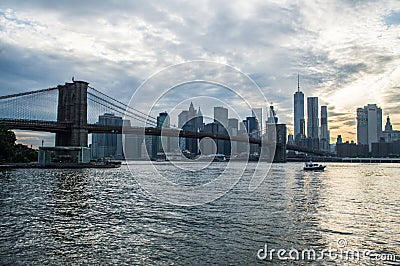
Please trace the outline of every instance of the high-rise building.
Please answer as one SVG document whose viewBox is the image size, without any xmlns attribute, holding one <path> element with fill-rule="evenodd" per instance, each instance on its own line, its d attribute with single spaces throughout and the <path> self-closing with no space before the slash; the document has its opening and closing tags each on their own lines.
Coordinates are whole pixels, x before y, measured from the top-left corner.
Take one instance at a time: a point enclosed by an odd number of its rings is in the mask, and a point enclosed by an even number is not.
<svg viewBox="0 0 400 266">
<path fill-rule="evenodd" d="M 178 116 L 178 126 L 186 131 L 199 132 L 203 130 L 204 125 L 203 120 L 203 116 L 199 107 L 197 113 L 194 107 L 192 102 L 191 102 L 188 110 L 182 111 Z M 199 145 L 198 147 L 199 140 L 194 138 L 180 138 L 179 143 L 180 150 L 184 151 L 185 156 L 192 157 L 197 154 L 198 154 L 199 150 Z"/>
<path fill-rule="evenodd" d="M 142 155 L 144 155 L 144 153 L 142 153 L 142 144 L 144 139 L 144 135 L 129 134 L 125 134 L 123 135 L 124 139 L 124 155 L 125 159 L 130 160 L 137 159 L 141 159 Z M 129 126 L 126 124 L 124 124 L 124 126 Z"/>
<path fill-rule="evenodd" d="M 259 125 L 258 126 L 260 132 L 258 133 L 261 135 L 262 135 L 264 131 L 263 130 L 263 112 L 262 108 L 252 108 L 252 116 L 256 117 Z"/>
<path fill-rule="evenodd" d="M 321 118 L 320 137 L 320 149 L 322 150 L 329 151 L 330 149 L 330 133 L 328 129 L 328 121 L 327 106 L 321 106 Z"/>
<path fill-rule="evenodd" d="M 294 137 L 300 138 L 297 136 L 300 134 L 304 136 L 305 134 L 304 113 L 304 94 L 300 90 L 299 79 L 299 75 L 298 78 L 298 82 L 297 91 L 294 95 Z"/>
<path fill-rule="evenodd" d="M 122 134 L 104 133 L 93 133 L 92 136 L 91 155 L 92 159 L 101 159 L 105 158 L 120 159 L 124 158 L 123 152 L 122 141 Z M 100 115 L 97 124 L 101 125 L 116 126 L 123 126 L 123 118 L 110 113 L 105 113 L 104 115 Z"/>
<path fill-rule="evenodd" d="M 229 140 L 222 140 L 216 139 L 211 141 L 207 140 L 206 140 L 201 144 L 202 146 L 201 151 L 202 149 L 203 154 L 207 155 L 208 154 L 223 154 L 226 156 L 230 156 L 231 154 L 231 144 Z M 204 132 L 207 133 L 217 134 L 224 135 L 228 135 L 228 130 L 218 122 L 211 122 L 213 123 L 209 123 L 204 126 Z"/>
<path fill-rule="evenodd" d="M 250 116 L 252 117 L 246 117 L 246 120 L 243 120 L 243 123 L 249 137 L 252 138 L 258 138 L 260 137 L 259 133 L 258 122 L 256 118 L 257 117 Z M 255 154 L 255 153 L 259 154 L 260 153 L 260 149 L 259 145 L 255 144 L 250 144 L 250 154 Z"/>
<path fill-rule="evenodd" d="M 318 132 L 319 128 L 318 107 L 318 97 L 307 97 L 307 114 L 308 118 L 307 123 L 307 137 L 312 138 L 317 138 L 319 137 Z"/>
<path fill-rule="evenodd" d="M 360 146 L 361 144 L 363 145 L 368 144 L 368 114 L 367 110 L 364 109 L 366 108 L 357 108 L 357 142 Z"/>
<path fill-rule="evenodd" d="M 178 127 L 181 128 L 186 124 L 189 119 L 188 120 L 189 115 L 189 111 L 187 110 L 185 110 L 181 112 L 178 116 Z"/>
<path fill-rule="evenodd" d="M 371 152 L 372 143 L 378 143 L 382 134 L 382 109 L 375 104 L 369 104 L 363 108 L 357 108 L 357 142 L 360 146 L 360 144 L 369 145 L 369 149 Z"/>
<path fill-rule="evenodd" d="M 272 102 L 267 112 L 267 119 L 266 124 L 278 124 L 278 120 L 279 120 L 276 114 L 276 110 L 275 112 L 274 107 L 272 104 Z"/>
<path fill-rule="evenodd" d="M 228 133 L 228 109 L 223 107 L 214 107 L 214 123 L 218 124 L 217 128 L 218 132 L 216 133 L 223 135 L 227 135 Z M 224 140 L 216 140 L 217 148 L 218 153 L 228 155 L 230 155 L 231 151 L 230 146 L 230 141 Z"/>
<path fill-rule="evenodd" d="M 308 143 L 308 147 L 314 149 L 319 149 L 319 132 L 318 103 L 318 97 L 307 97 L 307 131 Z"/>
<path fill-rule="evenodd" d="M 238 119 L 234 118 L 230 118 L 229 120 L 228 118 L 228 131 L 230 135 L 231 136 L 235 137 L 238 136 Z M 234 154 L 238 154 L 238 142 L 234 141 L 231 141 L 231 153 Z"/>
<path fill-rule="evenodd" d="M 170 149 L 169 138 L 171 137 L 163 136 L 153 136 L 152 146 L 152 158 L 165 157 L 165 152 L 168 152 Z M 166 128 L 170 127 L 170 118 L 167 112 L 161 112 L 157 118 L 157 128 Z"/>
<path fill-rule="evenodd" d="M 228 109 L 223 107 L 214 107 L 214 122 L 220 123 L 221 124 L 225 127 L 229 126 L 228 125 Z"/>
</svg>

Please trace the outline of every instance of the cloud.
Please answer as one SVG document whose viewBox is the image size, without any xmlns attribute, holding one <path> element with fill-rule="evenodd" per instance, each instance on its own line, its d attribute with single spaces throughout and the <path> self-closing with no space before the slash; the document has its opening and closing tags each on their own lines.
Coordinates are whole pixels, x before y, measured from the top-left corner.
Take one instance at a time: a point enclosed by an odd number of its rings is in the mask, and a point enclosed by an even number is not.
<svg viewBox="0 0 400 266">
<path fill-rule="evenodd" d="M 128 102 L 135 89 L 148 77 L 167 66 L 192 60 L 210 60 L 233 65 L 252 77 L 278 109 L 279 120 L 291 126 L 293 117 L 293 94 L 297 87 L 297 73 L 301 74 L 301 90 L 308 96 L 319 96 L 321 104 L 335 107 L 328 112 L 332 134 L 340 134 L 342 130 L 346 136 L 354 138 L 355 130 L 354 123 L 355 109 L 368 103 L 377 103 L 385 111 L 396 112 L 398 94 L 392 88 L 396 87 L 400 78 L 400 39 L 398 33 L 400 29 L 399 17 L 400 11 L 397 1 L 302 1 L 297 3 L 292 1 L 253 1 L 249 2 L 211 1 L 194 2 L 168 1 L 121 1 L 117 2 L 87 1 L 43 1 L 1 1 L 0 9 L 0 94 L 50 87 L 70 80 L 73 75 L 77 79 L 86 80 L 94 87 L 124 102 Z M 254 105 L 267 105 L 263 102 L 255 101 Z M 393 121 L 400 118 L 393 114 Z M 181 95 L 188 98 L 188 93 Z"/>
</svg>

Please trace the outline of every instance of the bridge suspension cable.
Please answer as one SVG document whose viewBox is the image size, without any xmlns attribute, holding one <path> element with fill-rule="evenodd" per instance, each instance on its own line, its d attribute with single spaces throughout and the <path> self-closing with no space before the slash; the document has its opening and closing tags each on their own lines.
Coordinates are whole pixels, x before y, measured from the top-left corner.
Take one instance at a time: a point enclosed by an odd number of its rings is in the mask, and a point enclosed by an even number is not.
<svg viewBox="0 0 400 266">
<path fill-rule="evenodd" d="M 59 88 L 55 87 L 53 88 L 42 89 L 40 90 L 32 91 L 20 93 L 7 95 L 3 96 L 0 96 L 0 100 L 11 98 L 19 97 L 28 95 L 40 93 L 55 90 Z"/>
<path fill-rule="evenodd" d="M 108 104 L 112 104 L 108 102 L 103 100 L 100 98 L 95 96 L 96 99 L 91 99 L 93 98 L 88 97 L 88 100 L 93 102 L 106 108 L 107 109 L 114 111 L 121 115 L 124 115 L 130 118 L 134 119 L 138 121 L 146 124 L 150 124 L 151 126 L 155 126 L 157 125 L 156 122 L 150 121 L 152 120 L 147 120 L 144 118 L 139 117 L 127 114 L 124 112 L 126 111 L 121 108 L 115 107 L 107 105 Z M 94 96 L 93 94 L 90 95 Z"/>
<path fill-rule="evenodd" d="M 35 90 L 37 91 L 26 92 L 8 95 L 0 96 L 0 118 L 11 119 L 36 120 L 56 121 L 57 115 L 58 92 L 57 88 L 47 88 L 49 89 Z"/>
<path fill-rule="evenodd" d="M 89 86 L 87 87 L 98 93 L 114 101 L 123 106 L 124 110 L 134 110 L 132 111 L 137 112 L 146 117 L 148 117 L 152 119 L 156 120 L 156 118 L 141 111 L 137 109 L 125 104 L 122 102 L 107 95 L 96 89 L 92 87 Z"/>
<path fill-rule="evenodd" d="M 141 122 L 147 123 L 155 125 L 157 124 L 156 122 L 149 119 L 141 115 L 136 114 L 129 110 L 124 109 L 124 108 L 102 98 L 90 92 L 88 92 L 88 96 L 91 96 L 97 99 L 95 100 L 94 100 L 90 97 L 88 97 L 88 100 L 90 100 L 119 113 L 126 116 L 130 118 L 132 118 Z M 111 105 L 112 107 L 108 106 Z"/>
</svg>

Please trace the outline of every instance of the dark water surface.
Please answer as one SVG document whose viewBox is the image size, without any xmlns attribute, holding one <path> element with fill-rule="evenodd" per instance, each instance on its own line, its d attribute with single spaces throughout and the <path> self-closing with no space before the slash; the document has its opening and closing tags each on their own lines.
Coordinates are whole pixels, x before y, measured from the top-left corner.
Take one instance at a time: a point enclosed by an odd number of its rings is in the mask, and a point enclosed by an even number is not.
<svg viewBox="0 0 400 266">
<path fill-rule="evenodd" d="M 135 180 L 134 176 L 153 174 L 151 168 L 147 162 L 137 163 L 131 162 L 131 168 L 135 169 L 132 176 L 126 165 L 116 169 L 53 170 L 31 169 L 0 171 L 0 264 L 36 265 L 53 264 L 203 265 L 207 264 L 230 265 L 276 264 L 299 265 L 311 264 L 320 265 L 344 264 L 349 265 L 400 264 L 400 168 L 398 164 L 351 164 L 329 163 L 325 172 L 304 172 L 299 163 L 275 164 L 261 186 L 255 192 L 248 192 L 248 186 L 252 165 L 235 187 L 220 199 L 204 205 L 189 207 L 176 206 L 164 203 L 144 192 Z M 375 261 L 325 257 L 321 260 L 279 260 L 275 252 L 272 259 L 259 260 L 256 253 L 267 244 L 268 250 L 274 249 L 297 250 L 312 249 L 318 252 L 330 248 L 364 251 L 369 249 L 373 255 L 397 254 L 397 261 Z M 194 173 L 188 178 L 168 164 L 160 164 L 160 168 L 171 176 L 188 182 L 201 183 L 224 169 L 224 163 L 214 165 L 209 175 Z"/>
</svg>

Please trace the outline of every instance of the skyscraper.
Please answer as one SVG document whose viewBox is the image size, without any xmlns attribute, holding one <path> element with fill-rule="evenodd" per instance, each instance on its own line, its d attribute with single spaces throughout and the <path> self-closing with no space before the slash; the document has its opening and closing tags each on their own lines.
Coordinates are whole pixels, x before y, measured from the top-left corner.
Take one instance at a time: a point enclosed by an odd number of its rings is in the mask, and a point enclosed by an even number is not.
<svg viewBox="0 0 400 266">
<path fill-rule="evenodd" d="M 309 145 L 308 143 L 309 148 L 315 149 L 319 149 L 319 132 L 318 104 L 318 97 L 307 97 L 307 117 L 308 115 L 307 124 L 307 134 Z"/>
<path fill-rule="evenodd" d="M 223 135 L 227 135 L 228 133 L 228 109 L 223 107 L 214 107 L 214 123 L 218 125 L 217 128 L 218 135 L 219 134 Z M 224 140 L 216 140 L 217 148 L 217 152 L 221 154 L 230 155 L 231 151 L 230 141 Z"/>
<path fill-rule="evenodd" d="M 256 117 L 259 125 L 258 127 L 260 132 L 259 131 L 260 136 L 264 133 L 263 130 L 263 115 L 262 108 L 252 108 L 252 116 Z"/>
<path fill-rule="evenodd" d="M 369 104 L 363 108 L 357 108 L 357 144 L 369 144 L 369 151 L 371 151 L 372 143 L 380 142 L 379 141 L 382 134 L 382 109 L 375 104 Z"/>
<path fill-rule="evenodd" d="M 169 137 L 163 136 L 153 136 L 152 151 L 152 158 L 165 157 L 165 152 L 168 152 L 170 148 L 169 142 Z M 167 112 L 161 112 L 163 113 L 159 113 L 159 115 L 157 118 L 157 128 L 166 128 L 170 127 L 170 118 Z"/>
<path fill-rule="evenodd" d="M 328 123 L 327 106 L 321 106 L 321 118 L 320 137 L 320 149 L 323 150 L 329 151 L 330 149 L 330 133 L 328 129 Z"/>
<path fill-rule="evenodd" d="M 297 136 L 300 134 L 304 136 L 305 134 L 304 113 L 304 96 L 303 92 L 300 91 L 299 80 L 299 75 L 298 78 L 298 89 L 296 93 L 294 95 L 294 137 L 300 138 Z"/>
<path fill-rule="evenodd" d="M 367 145 L 368 143 L 368 113 L 365 109 L 365 107 L 363 108 L 358 108 L 357 111 L 357 144 L 360 145 Z"/>
<path fill-rule="evenodd" d="M 245 127 L 247 133 L 250 138 L 258 138 L 260 137 L 259 133 L 258 122 L 256 118 L 257 117 L 252 116 L 250 117 L 246 117 L 246 120 L 243 120 L 243 123 Z M 256 144 L 250 144 L 250 154 L 255 154 L 255 153 L 259 154 L 260 152 L 260 147 Z"/>
<path fill-rule="evenodd" d="M 307 100 L 307 114 L 308 118 L 307 123 L 307 136 L 311 138 L 317 138 L 319 137 L 318 132 L 319 128 L 318 109 L 318 97 L 308 97 Z"/>
<path fill-rule="evenodd" d="M 123 153 L 122 140 L 122 134 L 105 133 L 92 133 L 92 138 L 91 155 L 92 159 L 101 159 L 109 157 L 115 159 L 123 159 L 124 157 Z M 100 115 L 96 124 L 114 126 L 123 126 L 123 118 L 110 113 L 105 113 L 104 115 Z"/>
<path fill-rule="evenodd" d="M 198 132 L 202 131 L 204 126 L 203 121 L 203 116 L 199 107 L 197 113 L 196 111 L 192 102 L 191 102 L 188 110 L 182 111 L 178 116 L 178 126 L 186 131 Z M 194 138 L 180 138 L 179 142 L 179 146 L 181 151 L 185 151 L 185 155 L 192 157 L 199 153 L 199 148 L 198 144 L 199 140 Z"/>
<path fill-rule="evenodd" d="M 234 118 L 230 118 L 229 120 L 228 118 L 228 129 L 230 136 L 236 137 L 237 135 L 238 137 L 238 119 Z M 237 154 L 238 152 L 238 148 L 237 150 L 238 144 L 238 142 L 234 141 L 232 141 L 231 144 L 231 154 Z"/>
<path fill-rule="evenodd" d="M 214 122 L 220 123 L 221 124 L 225 127 L 227 128 L 228 126 L 228 109 L 223 107 L 214 107 Z"/>
</svg>

